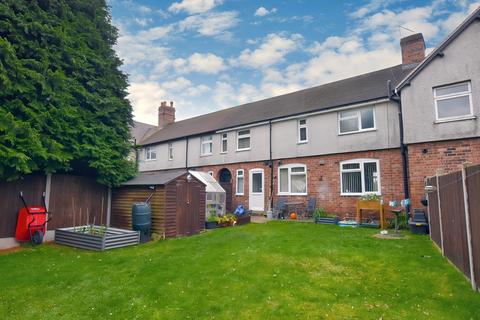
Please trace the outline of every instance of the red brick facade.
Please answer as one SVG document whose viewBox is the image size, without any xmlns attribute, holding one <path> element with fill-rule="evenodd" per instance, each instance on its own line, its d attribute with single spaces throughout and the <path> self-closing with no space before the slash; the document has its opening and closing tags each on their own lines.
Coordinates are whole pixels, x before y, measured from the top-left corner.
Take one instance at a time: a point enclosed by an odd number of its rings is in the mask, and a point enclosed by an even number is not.
<svg viewBox="0 0 480 320">
<path fill-rule="evenodd" d="M 424 178 L 435 175 L 437 170 L 442 170 L 442 173 L 446 173 L 459 170 L 460 165 L 465 162 L 480 163 L 480 138 L 471 139 L 453 140 L 438 142 L 431 142 L 408 145 L 409 166 L 410 196 L 412 200 L 412 208 L 422 208 L 420 201 L 424 194 Z"/>
<path fill-rule="evenodd" d="M 403 176 L 401 154 L 399 149 L 347 153 L 289 159 L 278 159 L 273 161 L 274 179 L 273 198 L 275 203 L 279 197 L 277 193 L 278 189 L 277 180 L 279 161 L 281 165 L 293 163 L 307 165 L 307 196 L 286 196 L 289 201 L 301 201 L 305 207 L 309 197 L 317 197 L 317 207 L 323 207 L 329 212 L 336 213 L 342 216 L 355 214 L 356 196 L 340 196 L 340 161 L 363 158 L 378 159 L 380 164 L 380 180 L 382 197 L 386 203 L 391 200 L 400 200 L 404 198 L 403 187 Z M 196 169 L 203 171 L 213 171 L 214 177 L 218 179 L 220 170 L 224 168 L 229 169 L 232 175 L 233 191 L 233 207 L 239 204 L 243 204 L 248 208 L 249 188 L 249 170 L 256 168 L 263 168 L 265 176 L 265 208 L 268 208 L 270 193 L 270 176 L 271 170 L 265 162 L 251 162 L 201 167 Z M 244 169 L 244 196 L 236 196 L 236 169 Z"/>
</svg>

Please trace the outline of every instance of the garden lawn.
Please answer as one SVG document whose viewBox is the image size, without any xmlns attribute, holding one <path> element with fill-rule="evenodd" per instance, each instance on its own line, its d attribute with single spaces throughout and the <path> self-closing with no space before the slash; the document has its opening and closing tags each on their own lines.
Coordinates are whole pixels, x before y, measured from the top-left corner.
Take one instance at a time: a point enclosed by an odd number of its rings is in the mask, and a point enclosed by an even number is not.
<svg viewBox="0 0 480 320">
<path fill-rule="evenodd" d="M 421 319 L 480 319 L 480 294 L 473 292 L 464 276 L 443 258 L 427 236 L 412 236 L 407 240 L 382 240 L 371 237 L 379 230 L 341 228 L 336 226 L 289 222 L 271 222 L 215 230 L 195 236 L 148 243 L 143 245 L 100 253 L 52 245 L 45 245 L 0 255 L 0 319 L 202 319 L 276 319 L 281 318 L 324 319 Z"/>
</svg>

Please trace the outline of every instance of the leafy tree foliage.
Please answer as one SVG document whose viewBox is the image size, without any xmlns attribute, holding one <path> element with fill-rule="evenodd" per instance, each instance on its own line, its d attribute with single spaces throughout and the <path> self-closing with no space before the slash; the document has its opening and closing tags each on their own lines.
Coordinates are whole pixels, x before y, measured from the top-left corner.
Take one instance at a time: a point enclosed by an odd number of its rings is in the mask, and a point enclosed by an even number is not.
<svg viewBox="0 0 480 320">
<path fill-rule="evenodd" d="M 47 172 L 69 171 L 81 167 L 91 169 L 97 174 L 99 182 L 111 186 L 118 185 L 135 173 L 135 166 L 125 158 L 131 149 L 129 127 L 132 122 L 132 109 L 126 97 L 127 78 L 119 69 L 121 63 L 112 48 L 117 38 L 117 30 L 112 26 L 108 8 L 104 0 L 2 0 L 0 4 L 0 179 L 15 180 L 21 175 L 40 171 Z"/>
</svg>

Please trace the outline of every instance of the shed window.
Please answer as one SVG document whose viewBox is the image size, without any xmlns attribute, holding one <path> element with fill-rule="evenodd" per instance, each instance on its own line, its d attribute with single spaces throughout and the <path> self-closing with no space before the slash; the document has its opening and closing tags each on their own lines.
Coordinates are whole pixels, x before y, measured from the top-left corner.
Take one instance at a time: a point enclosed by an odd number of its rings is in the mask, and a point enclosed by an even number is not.
<svg viewBox="0 0 480 320">
<path fill-rule="evenodd" d="M 363 195 L 372 193 L 375 194 L 380 194 L 380 185 L 379 162 L 378 160 L 366 159 L 360 159 L 356 160 L 346 161 L 340 163 L 341 179 L 341 195 Z"/>
<path fill-rule="evenodd" d="M 156 160 L 156 149 L 153 147 L 147 147 L 145 150 L 145 159 L 148 161 L 152 160 Z"/>
<path fill-rule="evenodd" d="M 339 133 L 342 134 L 359 132 L 373 130 L 375 129 L 375 114 L 373 106 L 368 107 L 354 110 L 352 110 L 339 112 Z"/>
<path fill-rule="evenodd" d="M 250 149 L 250 130 L 242 130 L 237 132 L 237 151 L 248 150 Z"/>
<path fill-rule="evenodd" d="M 236 173 L 236 194 L 239 195 L 243 195 L 244 193 L 244 170 L 242 169 L 238 169 Z"/>
<path fill-rule="evenodd" d="M 228 135 L 227 133 L 223 133 L 221 136 L 221 153 L 226 153 L 228 150 Z"/>
<path fill-rule="evenodd" d="M 452 120 L 472 116 L 473 116 L 471 90 L 471 82 L 464 82 L 457 84 L 439 87 L 434 89 L 434 97 L 436 113 L 436 120 Z"/>
<path fill-rule="evenodd" d="M 169 143 L 168 146 L 168 158 L 169 160 L 173 160 L 173 143 Z"/>
<path fill-rule="evenodd" d="M 304 143 L 308 141 L 307 123 L 307 119 L 302 119 L 298 121 L 298 142 L 300 143 Z"/>
<path fill-rule="evenodd" d="M 201 155 L 211 155 L 213 150 L 212 135 L 208 135 L 206 136 L 202 136 L 201 139 Z"/>
<path fill-rule="evenodd" d="M 281 195 L 307 195 L 307 170 L 305 165 L 297 164 L 291 164 L 279 167 L 278 176 L 278 193 Z"/>
</svg>

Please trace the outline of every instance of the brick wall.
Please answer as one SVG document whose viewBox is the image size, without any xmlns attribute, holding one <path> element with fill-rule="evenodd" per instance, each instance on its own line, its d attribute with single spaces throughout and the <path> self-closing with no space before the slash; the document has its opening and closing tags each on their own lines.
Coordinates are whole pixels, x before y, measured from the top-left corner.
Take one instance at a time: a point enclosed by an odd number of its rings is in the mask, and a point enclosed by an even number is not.
<svg viewBox="0 0 480 320">
<path fill-rule="evenodd" d="M 480 163 L 480 138 L 473 139 L 453 140 L 448 141 L 423 143 L 408 145 L 409 163 L 410 195 L 412 200 L 412 208 L 423 208 L 419 202 L 424 195 L 424 178 L 435 175 L 439 168 L 443 173 L 447 173 L 459 170 L 459 166 L 465 162 Z"/>
<path fill-rule="evenodd" d="M 309 197 L 317 197 L 317 207 L 323 207 L 329 212 L 336 213 L 342 216 L 354 214 L 357 197 L 340 195 L 340 168 L 338 164 L 342 161 L 363 158 L 379 159 L 380 163 L 380 174 L 381 188 L 383 199 L 387 202 L 391 200 L 400 200 L 404 198 L 403 189 L 403 175 L 400 149 L 361 152 L 299 158 L 274 160 L 273 164 L 274 176 L 274 201 L 276 202 L 278 198 L 277 192 L 278 188 L 277 184 L 278 166 L 279 161 L 283 164 L 295 163 L 307 165 L 307 188 L 308 196 L 287 196 L 288 201 L 301 201 L 305 207 Z M 233 190 L 233 206 L 243 204 L 248 207 L 249 178 L 248 171 L 255 168 L 263 168 L 265 173 L 265 208 L 268 208 L 268 201 L 270 194 L 270 168 L 263 162 L 252 162 L 196 168 L 197 170 L 214 172 L 214 177 L 218 179 L 219 171 L 224 168 L 229 169 L 232 174 Z M 245 192 L 243 196 L 235 196 L 236 190 L 235 182 L 237 169 L 245 169 Z"/>
</svg>

